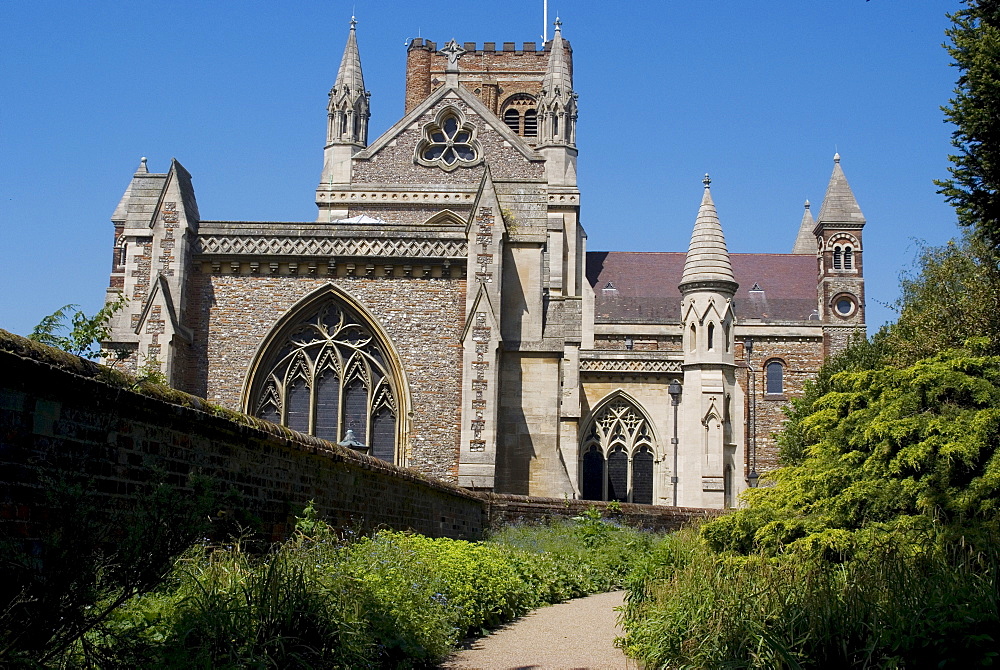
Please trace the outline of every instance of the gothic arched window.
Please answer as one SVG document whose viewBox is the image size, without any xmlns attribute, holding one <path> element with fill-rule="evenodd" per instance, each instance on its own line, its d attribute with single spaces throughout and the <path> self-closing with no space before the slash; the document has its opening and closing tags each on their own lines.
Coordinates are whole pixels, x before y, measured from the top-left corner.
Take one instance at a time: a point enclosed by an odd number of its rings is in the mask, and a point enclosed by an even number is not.
<svg viewBox="0 0 1000 670">
<path fill-rule="evenodd" d="M 314 302 L 278 330 L 258 360 L 250 387 L 247 411 L 255 416 L 334 442 L 343 441 L 350 430 L 359 449 L 386 461 L 395 462 L 399 420 L 397 381 L 389 364 L 388 351 L 368 321 L 356 310 L 331 294 L 318 302 Z"/>
<path fill-rule="evenodd" d="M 583 499 L 598 500 L 613 500 L 649 504 L 653 503 L 654 459 L 655 447 L 651 428 L 645 415 L 625 397 L 617 397 L 600 408 L 594 416 L 585 432 L 581 448 L 581 495 Z"/>
</svg>

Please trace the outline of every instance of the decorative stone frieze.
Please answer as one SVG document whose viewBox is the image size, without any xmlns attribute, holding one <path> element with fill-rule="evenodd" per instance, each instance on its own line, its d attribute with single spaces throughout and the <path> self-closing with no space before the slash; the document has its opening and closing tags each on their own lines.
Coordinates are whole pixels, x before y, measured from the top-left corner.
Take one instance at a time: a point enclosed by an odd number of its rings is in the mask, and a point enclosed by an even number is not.
<svg viewBox="0 0 1000 670">
<path fill-rule="evenodd" d="M 467 242 L 458 240 L 388 238 L 364 238 L 269 236 L 203 235 L 196 239 L 195 252 L 202 255 L 305 256 L 336 256 L 418 258 L 465 258 L 467 254 Z"/>
</svg>

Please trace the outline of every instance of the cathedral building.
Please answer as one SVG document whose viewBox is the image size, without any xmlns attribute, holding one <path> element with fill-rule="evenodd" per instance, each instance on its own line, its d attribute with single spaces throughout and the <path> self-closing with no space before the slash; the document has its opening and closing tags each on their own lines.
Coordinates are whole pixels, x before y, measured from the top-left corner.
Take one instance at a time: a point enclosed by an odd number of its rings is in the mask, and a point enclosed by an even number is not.
<svg viewBox="0 0 1000 670">
<path fill-rule="evenodd" d="M 417 37 L 407 47 L 405 115 L 378 137 L 369 137 L 369 99 L 353 20 L 330 98 L 314 222 L 202 220 L 188 172 L 175 160 L 165 173 L 149 172 L 144 158 L 114 213 L 114 258 L 108 300 L 127 296 L 106 346 L 120 354 L 120 367 L 160 369 L 177 389 L 472 489 L 529 495 L 717 508 L 733 505 L 737 494 L 777 464 L 772 433 L 781 425 L 782 408 L 827 357 L 864 328 L 863 217 L 836 156 L 826 196 L 815 220 L 807 203 L 799 228 L 789 226 L 789 254 L 730 254 L 707 178 L 691 195 L 701 201 L 687 252 L 589 252 L 581 220 L 572 49 L 559 28 L 547 43 L 433 43 Z"/>
</svg>

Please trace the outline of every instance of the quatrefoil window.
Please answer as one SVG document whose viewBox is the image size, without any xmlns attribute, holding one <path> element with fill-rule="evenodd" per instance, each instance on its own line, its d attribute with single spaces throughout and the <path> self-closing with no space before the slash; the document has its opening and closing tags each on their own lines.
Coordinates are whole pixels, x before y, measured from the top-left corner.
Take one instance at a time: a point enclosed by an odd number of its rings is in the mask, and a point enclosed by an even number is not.
<svg viewBox="0 0 1000 670">
<path fill-rule="evenodd" d="M 437 119 L 424 127 L 424 136 L 417 145 L 416 154 L 417 161 L 423 165 L 438 166 L 449 171 L 460 166 L 470 166 L 478 163 L 480 155 L 479 144 L 475 137 L 475 126 L 464 121 L 458 110 L 449 108 L 440 113 Z"/>
</svg>

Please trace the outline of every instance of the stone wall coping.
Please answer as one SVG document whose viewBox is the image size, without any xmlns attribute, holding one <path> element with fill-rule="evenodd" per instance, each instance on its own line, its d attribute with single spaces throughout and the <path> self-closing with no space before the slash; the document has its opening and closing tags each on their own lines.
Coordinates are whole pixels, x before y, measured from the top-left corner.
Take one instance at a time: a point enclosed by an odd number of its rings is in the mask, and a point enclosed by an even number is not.
<svg viewBox="0 0 1000 670">
<path fill-rule="evenodd" d="M 375 224 L 309 223 L 299 222 L 274 222 L 202 221 L 199 226 L 199 236 L 218 235 L 222 234 L 236 236 L 296 236 L 362 238 L 383 237 L 388 238 L 395 237 L 436 238 L 465 240 L 465 224 L 444 225 L 403 224 L 382 222 Z"/>
<path fill-rule="evenodd" d="M 178 410 L 196 412 L 216 420 L 232 423 L 310 453 L 320 453 L 332 459 L 350 463 L 360 468 L 387 473 L 402 479 L 421 482 L 431 488 L 472 500 L 483 501 L 482 497 L 455 484 L 425 476 L 419 473 L 346 448 L 334 443 L 216 405 L 204 399 L 168 387 L 139 380 L 130 374 L 84 359 L 55 348 L 35 342 L 0 329 L 0 360 L 10 355 L 24 364 L 52 367 L 72 375 L 172 406 Z M 5 363 L 7 369 L 12 363 Z"/>
<path fill-rule="evenodd" d="M 625 360 L 648 361 L 681 361 L 685 358 L 683 352 L 675 351 L 663 351 L 609 350 L 585 350 L 581 349 L 580 354 L 581 360 Z"/>
</svg>

